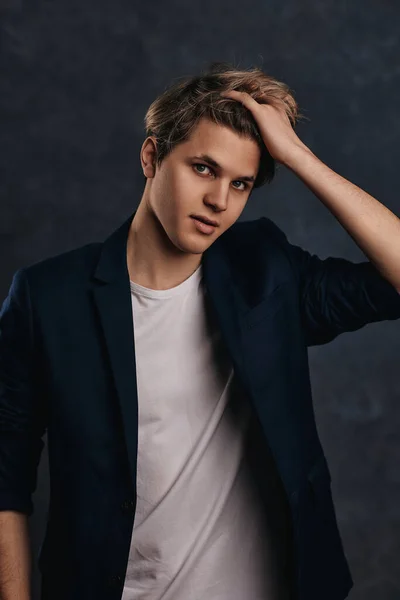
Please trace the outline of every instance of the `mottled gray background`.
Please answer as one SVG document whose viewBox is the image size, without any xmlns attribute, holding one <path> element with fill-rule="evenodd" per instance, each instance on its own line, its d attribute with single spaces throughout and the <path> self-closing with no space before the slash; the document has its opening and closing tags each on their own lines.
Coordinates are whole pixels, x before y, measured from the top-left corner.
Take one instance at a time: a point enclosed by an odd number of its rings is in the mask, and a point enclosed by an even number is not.
<svg viewBox="0 0 400 600">
<path fill-rule="evenodd" d="M 298 126 L 299 137 L 329 166 L 373 195 L 399 216 L 400 60 L 400 4 L 386 0 L 242 0 L 151 2 L 147 3 L 68 0 L 0 0 L 1 37 L 0 72 L 0 149 L 1 239 L 0 294 L 4 298 L 16 269 L 86 243 L 104 239 L 137 205 L 143 190 L 139 154 L 143 138 L 143 116 L 149 104 L 174 78 L 195 73 L 213 60 L 230 60 L 247 67 L 255 64 L 290 85 L 308 119 Z M 400 410 L 399 347 L 400 321 L 371 324 L 358 332 L 343 335 L 329 345 L 310 349 L 311 373 L 318 426 L 331 469 L 339 524 L 355 582 L 350 600 L 400 600 Z M 359 262 L 366 257 L 332 215 L 294 175 L 282 167 L 274 183 L 255 192 L 240 219 L 246 220 L 268 215 L 287 233 L 289 240 L 321 256 L 340 256 Z M 35 562 L 44 531 L 49 489 L 46 446 L 40 465 L 38 487 L 34 497 L 35 512 L 30 521 L 35 567 L 33 583 L 36 600 L 40 584 Z"/>
</svg>

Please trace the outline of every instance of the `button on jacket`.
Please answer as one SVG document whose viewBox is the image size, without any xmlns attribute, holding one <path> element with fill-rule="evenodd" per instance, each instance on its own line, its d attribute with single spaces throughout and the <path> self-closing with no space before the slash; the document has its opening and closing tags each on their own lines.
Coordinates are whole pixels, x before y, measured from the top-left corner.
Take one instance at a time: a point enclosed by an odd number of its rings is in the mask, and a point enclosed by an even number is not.
<svg viewBox="0 0 400 600">
<path fill-rule="evenodd" d="M 102 243 L 92 243 L 16 271 L 0 314 L 0 510 L 16 510 L 31 516 L 33 509 L 32 496 L 37 484 L 37 470 L 47 430 L 50 480 L 49 515 L 38 564 L 42 575 L 42 600 L 121 600 L 135 514 L 138 435 L 138 403 L 130 285 L 126 256 L 127 237 L 134 213 Z M 291 531 L 285 531 L 293 600 L 344 600 L 353 584 L 340 537 L 332 501 L 330 473 L 316 427 L 312 402 L 307 347 L 327 343 L 342 333 L 359 329 L 369 323 L 400 318 L 400 296 L 369 261 L 354 263 L 338 257 L 323 259 L 289 243 L 284 233 L 267 217 L 256 220 L 236 223 L 204 252 L 202 262 L 205 284 L 214 315 L 231 360 L 236 377 L 251 405 L 257 427 L 254 449 L 258 464 L 257 475 L 267 503 L 268 482 L 263 480 L 263 468 L 267 460 L 273 465 L 282 491 L 282 510 L 286 511 Z"/>
</svg>

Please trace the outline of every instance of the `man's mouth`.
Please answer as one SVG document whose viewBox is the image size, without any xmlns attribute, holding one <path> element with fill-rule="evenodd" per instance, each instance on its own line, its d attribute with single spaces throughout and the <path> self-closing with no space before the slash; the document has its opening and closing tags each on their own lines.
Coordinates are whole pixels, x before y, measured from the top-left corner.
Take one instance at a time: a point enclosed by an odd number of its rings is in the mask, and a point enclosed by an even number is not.
<svg viewBox="0 0 400 600">
<path fill-rule="evenodd" d="M 214 226 L 214 227 L 218 226 L 218 223 L 215 221 L 204 216 L 200 215 L 192 215 L 192 219 L 193 218 L 206 224 L 207 225 Z"/>
<path fill-rule="evenodd" d="M 214 233 L 217 225 L 211 224 L 201 217 L 202 216 L 191 216 L 192 220 L 193 220 L 198 231 L 202 232 L 203 234 L 210 235 Z"/>
</svg>

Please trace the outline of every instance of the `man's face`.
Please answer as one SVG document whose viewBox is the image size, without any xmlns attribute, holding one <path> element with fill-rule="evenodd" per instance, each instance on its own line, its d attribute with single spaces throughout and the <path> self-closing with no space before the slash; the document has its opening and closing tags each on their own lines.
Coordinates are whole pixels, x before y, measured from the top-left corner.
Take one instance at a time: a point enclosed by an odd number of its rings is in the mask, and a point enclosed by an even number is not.
<svg viewBox="0 0 400 600">
<path fill-rule="evenodd" d="M 148 193 L 148 205 L 175 248 L 183 252 L 197 254 L 204 252 L 213 242 L 236 222 L 244 208 L 253 186 L 254 182 L 242 180 L 246 176 L 256 178 L 260 159 L 260 149 L 255 141 L 240 136 L 228 128 L 217 124 L 207 119 L 202 119 L 193 131 L 189 140 L 176 146 L 156 170 L 155 175 L 146 182 L 150 187 Z M 199 231 L 191 215 L 195 214 L 205 216 L 216 221 L 218 225 L 210 235 Z M 220 168 L 213 166 L 205 159 L 199 157 L 203 154 L 217 162 Z"/>
</svg>

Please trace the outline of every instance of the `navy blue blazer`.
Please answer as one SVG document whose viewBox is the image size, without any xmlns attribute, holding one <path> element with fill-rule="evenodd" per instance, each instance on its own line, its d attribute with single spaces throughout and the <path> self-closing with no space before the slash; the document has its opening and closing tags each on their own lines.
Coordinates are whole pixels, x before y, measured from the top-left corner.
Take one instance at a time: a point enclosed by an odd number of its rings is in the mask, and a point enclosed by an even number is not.
<svg viewBox="0 0 400 600">
<path fill-rule="evenodd" d="M 0 510 L 13 510 L 32 515 L 32 496 L 37 484 L 37 470 L 47 430 L 50 482 L 50 496 L 47 526 L 39 558 L 42 581 L 42 600 L 117 600 L 121 598 L 135 513 L 138 412 L 131 297 L 125 245 L 134 213 L 103 243 L 91 243 L 16 271 L 0 313 Z M 245 398 L 253 409 L 255 473 L 267 503 L 272 502 L 271 485 L 280 493 L 281 519 L 276 518 L 277 536 L 285 546 L 278 550 L 286 557 L 284 577 L 291 577 L 293 600 L 343 600 L 353 584 L 343 549 L 332 501 L 330 473 L 316 427 L 311 394 L 307 346 L 327 343 L 342 333 L 357 330 L 368 323 L 400 318 L 400 296 L 370 262 L 353 263 L 340 257 L 323 259 L 289 243 L 284 233 L 268 218 L 235 223 L 204 252 L 202 259 L 208 297 Z M 275 469 L 276 479 L 270 478 L 271 468 Z"/>
</svg>

